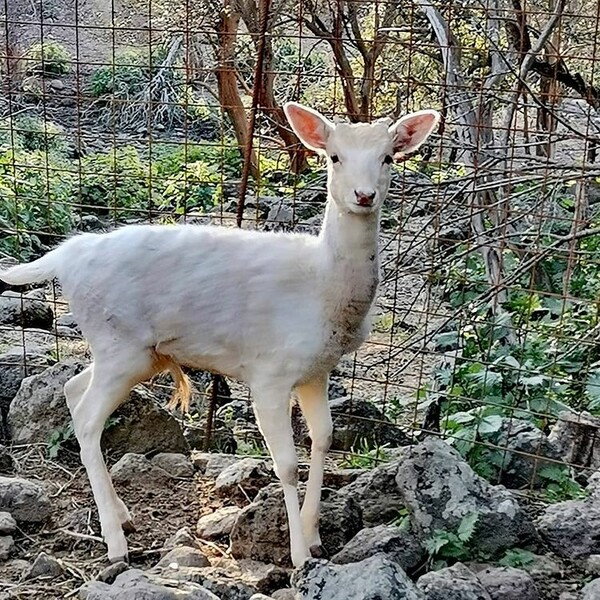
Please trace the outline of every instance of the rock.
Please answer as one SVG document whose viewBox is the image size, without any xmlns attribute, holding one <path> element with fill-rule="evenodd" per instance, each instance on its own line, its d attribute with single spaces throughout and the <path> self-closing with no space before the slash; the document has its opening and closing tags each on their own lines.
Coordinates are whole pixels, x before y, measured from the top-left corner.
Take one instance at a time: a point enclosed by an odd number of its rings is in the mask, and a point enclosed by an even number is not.
<svg viewBox="0 0 600 600">
<path fill-rule="evenodd" d="M 281 587 L 289 584 L 289 573 L 284 569 L 275 565 L 249 560 L 232 561 L 224 558 L 215 558 L 212 562 L 213 568 L 213 575 L 219 573 L 224 577 L 226 576 L 234 580 L 239 580 L 248 586 L 256 589 L 260 593 L 270 594 L 273 591 Z"/>
<path fill-rule="evenodd" d="M 397 519 L 400 515 L 400 511 L 404 507 L 402 495 L 396 484 L 396 479 L 399 463 L 395 461 L 388 464 L 384 464 L 364 473 L 357 478 L 354 482 L 340 489 L 339 493 L 353 498 L 359 505 L 361 509 L 364 525 L 368 527 L 389 523 Z"/>
<path fill-rule="evenodd" d="M 594 579 L 583 587 L 581 591 L 581 600 L 596 600 L 600 599 L 600 579 Z"/>
<path fill-rule="evenodd" d="M 26 479 L 0 476 L 0 510 L 10 512 L 13 518 L 19 523 L 36 523 L 44 521 L 51 514 L 51 504 L 48 496 L 41 486 L 35 483 Z"/>
<path fill-rule="evenodd" d="M 403 600 L 423 600 L 424 597 L 398 565 L 383 555 L 379 554 L 360 562 L 343 565 L 335 565 L 322 560 L 309 560 L 292 575 L 292 583 L 297 589 L 298 600 L 364 600 L 368 599 Z"/>
<path fill-rule="evenodd" d="M 160 568 L 174 568 L 176 569 L 180 567 L 205 567 L 210 566 L 210 563 L 204 554 L 200 550 L 191 547 L 181 546 L 171 550 L 155 565 Z"/>
<path fill-rule="evenodd" d="M 273 600 L 272 597 L 264 595 L 265 594 L 259 593 L 258 594 L 254 594 L 250 599 L 251 600 Z"/>
<path fill-rule="evenodd" d="M 106 231 L 106 225 L 95 215 L 82 215 L 77 224 L 77 228 L 82 231 L 97 232 L 102 232 Z"/>
<path fill-rule="evenodd" d="M 216 595 L 222 600 L 245 600 L 254 594 L 258 592 L 257 588 L 241 580 L 237 576 L 233 576 L 226 570 L 216 567 L 206 567 L 202 568 L 186 567 L 181 567 L 177 569 L 162 569 L 161 573 L 170 580 L 181 582 L 189 582 L 198 584 Z"/>
<path fill-rule="evenodd" d="M 236 506 L 228 506 L 220 509 L 210 514 L 202 516 L 199 520 L 197 526 L 197 533 L 200 538 L 208 540 L 218 539 L 222 537 L 230 535 L 232 529 L 239 514 L 242 510 Z"/>
<path fill-rule="evenodd" d="M 87 582 L 80 590 L 79 595 L 80 600 L 220 600 L 219 597 L 197 584 L 186 582 L 175 582 L 162 579 L 159 575 L 146 573 L 136 569 L 130 569 L 118 575 L 111 585 L 98 581 Z"/>
<path fill-rule="evenodd" d="M 52 330 L 54 317 L 51 307 L 44 301 L 42 296 L 34 290 L 23 295 L 12 291 L 6 291 L 0 295 L 0 325 L 7 325 L 18 326 L 26 328 L 35 328 L 47 330 Z"/>
<path fill-rule="evenodd" d="M 492 600 L 539 600 L 539 595 L 534 581 L 528 573 L 522 570 L 508 567 L 502 568 L 493 568 L 491 567 L 477 573 L 477 577 L 482 585 L 488 593 Z"/>
<path fill-rule="evenodd" d="M 113 424 L 105 428 L 102 438 L 103 449 L 110 450 L 114 456 L 119 457 L 128 452 L 147 454 L 155 452 L 189 454 L 189 448 L 178 421 L 156 401 L 153 395 L 143 386 L 137 386 L 130 392 L 128 401 L 115 412 L 111 420 Z"/>
<path fill-rule="evenodd" d="M 559 556 L 564 558 L 575 559 L 585 558 L 591 555 L 600 553 L 600 539 L 596 533 L 600 527 L 600 502 L 589 500 L 580 501 L 565 501 L 548 506 L 537 522 L 538 530 L 550 548 Z"/>
<path fill-rule="evenodd" d="M 493 486 L 475 473 L 456 451 L 444 442 L 436 438 L 430 438 L 415 446 L 406 450 L 404 459 L 398 461 L 396 484 L 401 493 L 402 503 L 409 511 L 416 534 L 429 538 L 436 530 L 456 531 L 464 518 L 476 513 L 479 518 L 471 541 L 479 552 L 493 556 L 507 549 L 521 546 L 537 539 L 535 528 L 512 494 L 501 486 Z"/>
<path fill-rule="evenodd" d="M 48 84 L 51 89 L 55 91 L 60 91 L 64 90 L 66 86 L 65 86 L 64 82 L 59 79 L 53 79 Z"/>
<path fill-rule="evenodd" d="M 191 458 L 194 467 L 207 477 L 216 479 L 223 470 L 241 460 L 240 457 L 228 454 L 202 452 L 192 451 Z"/>
<path fill-rule="evenodd" d="M 366 472 L 364 469 L 354 468 L 346 468 L 348 469 L 330 470 L 324 471 L 323 486 L 334 489 L 339 489 L 350 484 Z"/>
<path fill-rule="evenodd" d="M 275 591 L 272 595 L 273 600 L 297 600 L 296 591 L 291 588 L 282 588 L 282 589 Z"/>
<path fill-rule="evenodd" d="M 278 565 L 290 564 L 288 523 L 281 485 L 277 483 L 270 485 L 259 492 L 254 502 L 241 511 L 230 534 L 232 556 L 236 558 L 247 558 L 264 562 L 271 562 Z M 324 488 L 322 492 L 320 523 L 320 531 L 322 542 L 326 555 L 331 556 L 340 550 L 362 527 L 361 510 L 352 497 Z M 302 483 L 299 487 L 299 496 L 302 502 L 305 487 Z"/>
<path fill-rule="evenodd" d="M 10 555 L 14 552 L 15 548 L 14 540 L 11 535 L 0 535 L 0 561 L 5 561 L 9 559 Z"/>
<path fill-rule="evenodd" d="M 584 566 L 584 570 L 588 573 L 595 575 L 600 575 L 600 554 L 593 554 L 588 557 L 585 562 Z"/>
<path fill-rule="evenodd" d="M 20 387 L 10 406 L 8 414 L 8 425 L 12 442 L 20 444 L 46 443 L 52 431 L 66 426 L 71 418 L 65 398 L 63 389 L 66 382 L 85 368 L 84 362 L 74 359 L 67 359 L 56 364 L 35 375 L 23 379 Z"/>
<path fill-rule="evenodd" d="M 110 471 L 113 481 L 120 484 L 132 484 L 138 486 L 146 486 L 151 487 L 156 484 L 161 485 L 170 479 L 169 474 L 149 461 L 146 457 L 140 454 L 131 453 L 127 453 L 120 458 L 113 466 Z"/>
<path fill-rule="evenodd" d="M 417 582 L 417 587 L 424 592 L 427 600 L 491 600 L 491 597 L 478 580 L 476 576 L 466 566 L 461 563 L 457 563 L 451 567 L 445 568 L 438 571 L 434 571 L 424 574 Z"/>
<path fill-rule="evenodd" d="M 496 446 L 506 450 L 500 476 L 499 483 L 511 488 L 518 489 L 533 484 L 540 485 L 544 482 L 539 473 L 543 468 L 556 464 L 550 460 L 544 459 L 560 459 L 559 450 L 551 443 L 546 435 L 532 423 L 524 420 L 503 418 L 501 427 L 498 432 L 491 434 L 489 441 Z"/>
<path fill-rule="evenodd" d="M 215 492 L 221 496 L 234 497 L 239 496 L 248 497 L 252 499 L 257 495 L 259 491 L 271 483 L 275 475 L 263 460 L 248 457 L 238 461 L 223 470 L 218 476 L 215 483 Z"/>
<path fill-rule="evenodd" d="M 194 467 L 189 458 L 183 454 L 177 453 L 159 453 L 152 458 L 151 462 L 168 473 L 172 478 L 190 478 L 194 476 Z"/>
<path fill-rule="evenodd" d="M 255 423 L 256 419 L 255 414 L 250 401 L 239 400 L 235 400 L 220 407 L 216 412 L 217 417 L 228 423 L 240 420 L 247 423 Z"/>
<path fill-rule="evenodd" d="M 232 453 L 236 453 L 237 445 L 233 431 L 230 425 L 220 418 L 215 418 L 211 434 L 209 449 L 217 452 Z M 207 423 L 206 418 L 201 418 L 195 425 L 187 424 L 184 435 L 191 449 L 205 450 L 205 440 L 207 429 Z"/>
<path fill-rule="evenodd" d="M 40 552 L 34 561 L 29 572 L 25 575 L 25 579 L 31 579 L 41 577 L 45 579 L 50 579 L 55 578 L 61 575 L 63 571 L 63 569 L 58 560 L 54 557 L 43 552 Z"/>
<path fill-rule="evenodd" d="M 163 546 L 167 551 L 174 548 L 183 546 L 193 548 L 200 548 L 189 527 L 182 527 L 166 540 Z"/>
<path fill-rule="evenodd" d="M 549 435 L 549 440 L 557 450 L 560 459 L 571 464 L 580 465 L 594 469 L 600 468 L 600 445 L 597 441 L 597 434 L 600 427 L 600 419 L 585 411 L 574 413 L 565 410 L 559 414 L 558 418 Z"/>
<path fill-rule="evenodd" d="M 14 460 L 7 447 L 1 444 L 0 445 L 0 474 L 8 474 L 14 472 Z"/>
<path fill-rule="evenodd" d="M 421 564 L 425 553 L 419 540 L 411 533 L 393 525 L 380 525 L 375 527 L 361 530 L 346 544 L 342 550 L 332 557 L 332 563 L 343 564 L 359 562 L 378 553 L 383 553 L 388 558 L 396 563 L 406 572 L 412 572 Z"/>
<path fill-rule="evenodd" d="M 40 353 L 25 352 L 23 348 L 14 348 L 13 350 L 4 353 L 0 355 L 0 410 L 2 413 L 2 418 L 6 419 L 11 401 L 16 395 L 23 380 L 27 377 L 41 373 L 51 365 L 53 361 L 47 355 Z M 1 465 L 0 466 L 0 472 L 3 472 Z"/>
<path fill-rule="evenodd" d="M 76 333 L 81 334 L 81 331 L 72 313 L 66 313 L 56 318 L 56 324 L 57 328 L 60 327 L 73 330 Z"/>
<path fill-rule="evenodd" d="M 398 427 L 388 420 L 382 412 L 372 403 L 354 398 L 344 397 L 329 401 L 333 422 L 333 435 L 331 449 L 336 450 L 348 451 L 358 448 L 361 444 L 366 443 L 371 447 L 387 445 L 391 447 L 403 446 L 411 443 L 409 439 Z M 292 413 L 292 422 L 295 435 L 296 443 L 310 446 L 310 438 L 306 424 L 298 406 L 294 406 Z"/>
<path fill-rule="evenodd" d="M 129 565 L 123 561 L 119 561 L 111 564 L 105 568 L 97 575 L 96 579 L 101 582 L 112 584 L 119 575 L 123 573 L 129 569 Z"/>
<path fill-rule="evenodd" d="M 0 511 L 0 535 L 7 535 L 11 534 L 15 532 L 17 527 L 17 523 L 10 513 L 5 511 Z"/>
</svg>

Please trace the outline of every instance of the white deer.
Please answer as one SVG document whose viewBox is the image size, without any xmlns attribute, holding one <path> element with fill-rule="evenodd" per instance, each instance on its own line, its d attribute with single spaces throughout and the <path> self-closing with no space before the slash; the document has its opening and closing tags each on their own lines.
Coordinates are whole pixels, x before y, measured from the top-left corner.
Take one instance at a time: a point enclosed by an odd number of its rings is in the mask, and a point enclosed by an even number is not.
<svg viewBox="0 0 600 600">
<path fill-rule="evenodd" d="M 189 387 L 179 365 L 216 372 L 245 381 L 251 387 L 257 420 L 270 452 L 283 489 L 288 518 L 292 563 L 299 567 L 321 543 L 318 522 L 324 463 L 333 431 L 327 395 L 329 373 L 343 354 L 355 351 L 367 337 L 370 325 L 368 316 L 378 287 L 378 238 L 380 209 L 389 189 L 392 160 L 417 149 L 436 127 L 440 114 L 430 109 L 407 115 L 396 122 L 386 119 L 369 124 L 333 123 L 314 110 L 293 102 L 283 107 L 293 129 L 307 148 L 327 156 L 328 197 L 323 224 L 319 236 L 249 231 L 210 226 L 127 226 L 105 234 L 83 234 L 74 236 L 38 260 L 0 272 L 0 279 L 14 286 L 57 278 L 94 356 L 93 364 L 65 384 L 65 394 L 98 511 L 110 561 L 128 558 L 124 530 L 132 519 L 126 506 L 117 495 L 101 453 L 100 440 L 106 419 L 123 403 L 132 387 L 166 368 L 173 373 L 184 408 L 189 398 Z M 312 442 L 309 478 L 301 511 L 297 491 L 297 461 L 289 415 L 290 395 L 294 389 L 308 425 Z"/>
</svg>

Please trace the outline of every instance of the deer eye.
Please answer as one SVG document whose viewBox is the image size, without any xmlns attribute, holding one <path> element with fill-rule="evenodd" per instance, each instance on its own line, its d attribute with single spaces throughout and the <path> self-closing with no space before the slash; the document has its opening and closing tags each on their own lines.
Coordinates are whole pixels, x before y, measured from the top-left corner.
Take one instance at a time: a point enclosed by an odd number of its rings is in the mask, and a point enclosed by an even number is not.
<svg viewBox="0 0 600 600">
<path fill-rule="evenodd" d="M 338 155 L 335 154 L 330 156 L 331 160 L 334 164 L 339 162 L 339 158 Z"/>
<path fill-rule="evenodd" d="M 386 155 L 383 162 L 388 165 L 393 163 L 393 157 L 390 155 Z"/>
</svg>

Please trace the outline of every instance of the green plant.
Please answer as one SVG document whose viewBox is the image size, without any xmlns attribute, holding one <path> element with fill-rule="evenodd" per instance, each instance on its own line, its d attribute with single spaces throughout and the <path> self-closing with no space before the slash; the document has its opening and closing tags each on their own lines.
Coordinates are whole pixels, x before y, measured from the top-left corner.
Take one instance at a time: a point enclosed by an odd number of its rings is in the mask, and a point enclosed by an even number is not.
<svg viewBox="0 0 600 600">
<path fill-rule="evenodd" d="M 367 439 L 361 439 L 358 447 L 352 446 L 350 452 L 345 454 L 339 465 L 343 468 L 365 468 L 363 469 L 373 468 L 389 459 L 386 452 L 387 444 L 372 448 Z"/>
<path fill-rule="evenodd" d="M 585 498 L 590 494 L 576 480 L 573 476 L 568 467 L 557 465 L 552 465 L 540 469 L 539 476 L 547 482 L 545 489 L 545 496 L 548 501 L 553 503 L 568 500 L 576 500 Z"/>
<path fill-rule="evenodd" d="M 49 458 L 53 459 L 57 457 L 59 453 L 66 443 L 71 442 L 75 437 L 73 424 L 71 420 L 69 423 L 61 427 L 56 428 L 50 432 L 48 439 L 47 454 Z"/>
<path fill-rule="evenodd" d="M 34 73 L 38 73 L 59 75 L 68 73 L 71 67 L 72 57 L 70 53 L 62 44 L 52 41 L 46 41 L 42 43 L 34 43 L 27 51 L 24 57 L 27 62 L 26 72 L 29 74 Z"/>
<path fill-rule="evenodd" d="M 499 564 L 506 567 L 520 568 L 525 567 L 531 564 L 535 561 L 535 554 L 527 550 L 517 548 L 506 550 L 506 552 L 502 559 L 499 560 Z"/>
<path fill-rule="evenodd" d="M 464 516 L 455 532 L 443 530 L 435 530 L 432 536 L 424 541 L 425 548 L 429 555 L 430 562 L 437 568 L 447 565 L 449 561 L 464 560 L 470 560 L 473 556 L 472 540 L 475 532 L 479 517 L 478 512 Z"/>
<path fill-rule="evenodd" d="M 22 116 L 14 120 L 14 127 L 15 133 L 23 149 L 31 151 L 39 150 L 58 153 L 65 153 L 67 147 L 66 134 L 63 128 L 51 121 L 45 120 L 35 116 Z"/>
</svg>

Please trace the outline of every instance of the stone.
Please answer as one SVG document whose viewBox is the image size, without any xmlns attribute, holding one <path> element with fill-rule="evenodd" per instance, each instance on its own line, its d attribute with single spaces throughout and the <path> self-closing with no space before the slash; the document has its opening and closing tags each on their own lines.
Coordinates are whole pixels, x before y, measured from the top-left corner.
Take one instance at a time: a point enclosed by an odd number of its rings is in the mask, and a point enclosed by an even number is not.
<svg viewBox="0 0 600 600">
<path fill-rule="evenodd" d="M 581 600 L 600 600 L 600 579 L 594 579 L 583 587 L 581 591 Z"/>
<path fill-rule="evenodd" d="M 167 551 L 174 548 L 183 546 L 193 548 L 200 548 L 189 527 L 182 527 L 166 540 L 163 546 Z"/>
<path fill-rule="evenodd" d="M 595 575 L 600 575 L 600 554 L 591 554 L 586 560 L 584 566 L 584 570 L 588 573 Z"/>
<path fill-rule="evenodd" d="M 23 348 L 14 348 L 8 352 L 0 354 L 0 409 L 4 421 L 6 419 L 11 402 L 16 395 L 23 380 L 27 377 L 41 373 L 51 365 L 53 361 L 50 357 L 42 353 L 25 352 Z M 0 464 L 0 472 L 4 471 Z"/>
<path fill-rule="evenodd" d="M 403 600 L 424 600 L 425 598 L 399 566 L 384 555 L 379 554 L 360 562 L 343 565 L 335 565 L 322 560 L 309 560 L 292 575 L 292 584 L 297 590 L 297 600 L 364 600 L 368 599 Z"/>
<path fill-rule="evenodd" d="M 36 290 L 22 295 L 19 293 L 8 290 L 0 295 L 0 325 L 7 325 L 48 330 L 52 330 L 54 318 L 53 312 L 50 306 Z"/>
<path fill-rule="evenodd" d="M 325 470 L 323 480 L 323 486 L 334 489 L 339 489 L 350 484 L 366 472 L 365 469 L 355 468 L 345 468 L 347 469 Z"/>
<path fill-rule="evenodd" d="M 195 548 L 185 546 L 181 546 L 172 549 L 155 565 L 160 568 L 198 567 L 205 567 L 210 566 L 210 563 L 204 554 L 199 550 Z"/>
<path fill-rule="evenodd" d="M 251 587 L 256 589 L 260 593 L 268 594 L 277 589 L 289 584 L 289 573 L 281 567 L 271 564 L 245 559 L 234 561 L 224 558 L 216 558 L 212 560 L 213 571 L 213 575 L 219 573 L 234 580 L 238 580 Z"/>
<path fill-rule="evenodd" d="M 192 451 L 191 460 L 195 468 L 201 473 L 207 477 L 216 479 L 220 473 L 228 467 L 239 461 L 241 457 L 229 454 L 215 453 Z"/>
<path fill-rule="evenodd" d="M 70 329 L 80 334 L 81 332 L 77 323 L 72 313 L 65 313 L 56 319 L 56 327 L 62 327 Z"/>
<path fill-rule="evenodd" d="M 383 553 L 391 560 L 398 564 L 404 571 L 411 573 L 422 564 L 425 553 L 421 544 L 415 535 L 399 527 L 391 525 L 380 525 L 370 528 L 362 529 L 344 546 L 342 550 L 332 557 L 332 562 L 338 564 L 344 564 L 361 561 L 378 553 Z"/>
<path fill-rule="evenodd" d="M 14 552 L 15 548 L 14 540 L 11 535 L 0 535 L 0 561 L 5 561 L 9 559 L 10 555 Z"/>
<path fill-rule="evenodd" d="M 360 506 L 365 527 L 371 527 L 395 521 L 400 515 L 400 511 L 404 507 L 402 495 L 396 483 L 396 479 L 399 463 L 396 461 L 381 465 L 361 475 L 352 483 L 340 489 L 339 493 L 353 498 Z"/>
<path fill-rule="evenodd" d="M 533 578 L 524 570 L 508 567 L 499 568 L 489 567 L 477 573 L 477 578 L 493 600 L 539 600 L 539 595 Z"/>
<path fill-rule="evenodd" d="M 257 593 L 259 594 L 255 594 L 249 599 L 252 600 L 273 600 L 272 597 L 266 595 L 261 593 Z"/>
<path fill-rule="evenodd" d="M 117 458 L 128 452 L 143 454 L 148 454 L 157 452 L 189 454 L 189 448 L 179 423 L 168 411 L 161 407 L 154 397 L 145 387 L 140 385 L 135 387 L 130 393 L 128 400 L 113 414 L 112 425 L 108 425 L 103 432 L 102 441 L 103 449 L 110 450 L 111 454 Z"/>
<path fill-rule="evenodd" d="M 539 474 L 542 469 L 557 464 L 552 460 L 557 460 L 561 457 L 559 451 L 543 432 L 532 423 L 526 420 L 503 418 L 500 430 L 490 435 L 489 442 L 502 449 L 506 449 L 500 474 L 499 482 L 507 487 L 515 489 L 533 485 L 541 485 L 544 481 Z"/>
<path fill-rule="evenodd" d="M 597 434 L 600 427 L 600 419 L 585 411 L 575 413 L 568 411 L 564 411 L 559 414 L 558 418 L 549 435 L 549 440 L 557 449 L 560 459 L 571 464 L 580 465 L 594 469 L 600 468 L 600 445 L 597 441 Z"/>
<path fill-rule="evenodd" d="M 31 579 L 41 577 L 45 579 L 52 579 L 61 575 L 63 571 L 62 566 L 56 558 L 43 552 L 40 552 L 34 561 L 29 572 L 25 575 L 25 579 Z"/>
<path fill-rule="evenodd" d="M 259 492 L 253 503 L 242 509 L 235 523 L 230 535 L 232 555 L 236 558 L 246 558 L 286 566 L 290 564 L 288 523 L 281 484 L 276 483 L 268 486 Z M 361 509 L 352 497 L 324 488 L 321 496 L 320 531 L 323 548 L 328 557 L 336 553 L 362 528 Z M 305 488 L 304 484 L 299 484 L 299 501 L 303 500 Z"/>
<path fill-rule="evenodd" d="M 103 582 L 108 584 L 112 584 L 118 576 L 128 570 L 129 566 L 126 562 L 122 561 L 118 561 L 109 565 L 99 572 L 96 578 L 98 581 Z"/>
<path fill-rule="evenodd" d="M 600 527 L 600 502 L 594 499 L 580 501 L 572 500 L 549 505 L 537 521 L 538 531 L 551 549 L 560 557 L 571 559 L 582 559 L 594 554 L 600 553 L 600 539 L 597 534 Z"/>
<path fill-rule="evenodd" d="M 163 484 L 170 479 L 170 475 L 160 468 L 156 466 L 144 456 L 140 454 L 131 453 L 127 453 L 120 458 L 113 466 L 110 471 L 113 481 L 120 484 L 152 487 L 155 484 L 159 485 Z"/>
<path fill-rule="evenodd" d="M 47 368 L 43 372 L 23 379 L 20 387 L 10 406 L 8 414 L 8 428 L 13 443 L 18 444 L 47 443 L 53 430 L 66 427 L 71 418 L 64 394 L 64 386 L 66 382 L 85 368 L 84 363 L 76 359 L 67 359 Z"/>
<path fill-rule="evenodd" d="M 245 600 L 254 594 L 258 592 L 257 588 L 244 581 L 240 580 L 239 576 L 232 576 L 232 573 L 225 569 L 210 566 L 202 568 L 188 567 L 181 567 L 176 569 L 164 568 L 160 571 L 164 576 L 170 580 L 178 582 L 188 582 L 198 584 L 213 593 L 222 600 Z"/>
<path fill-rule="evenodd" d="M 273 592 L 272 596 L 273 600 L 297 600 L 296 590 L 289 588 L 283 588 L 274 592 Z"/>
<path fill-rule="evenodd" d="M 217 596 L 198 584 L 182 581 L 175 582 L 170 579 L 163 579 L 157 574 L 146 573 L 136 569 L 130 569 L 117 576 L 112 584 L 97 581 L 87 582 L 80 589 L 79 596 L 80 600 L 221 600 Z"/>
<path fill-rule="evenodd" d="M 229 497 L 229 498 L 242 496 L 252 499 L 257 495 L 259 491 L 271 483 L 275 475 L 264 460 L 249 457 L 238 461 L 223 470 L 218 476 L 215 482 L 215 491 L 218 495 Z"/>
<path fill-rule="evenodd" d="M 370 447 L 381 446 L 396 447 L 410 444 L 410 439 L 397 426 L 387 419 L 383 413 L 372 403 L 354 398 L 345 397 L 333 399 L 329 402 L 333 423 L 332 450 L 349 451 L 359 448 L 362 444 L 366 444 Z M 310 438 L 306 424 L 299 407 L 295 405 L 292 412 L 292 423 L 297 444 L 310 446 Z"/>
<path fill-rule="evenodd" d="M 37 523 L 42 522 L 50 516 L 51 510 L 51 504 L 48 496 L 42 487 L 35 483 L 26 479 L 14 477 L 6 477 L 0 476 L 0 510 L 9 512 L 18 523 Z"/>
<path fill-rule="evenodd" d="M 17 524 L 15 520 L 9 512 L 4 511 L 0 511 L 0 535 L 9 535 L 15 532 L 17 528 Z"/>
<path fill-rule="evenodd" d="M 188 457 L 183 454 L 177 453 L 159 453 L 152 458 L 151 462 L 168 473 L 172 478 L 190 478 L 194 476 L 194 466 Z"/>
<path fill-rule="evenodd" d="M 417 445 L 407 449 L 403 458 L 398 463 L 396 483 L 402 498 L 401 504 L 407 508 L 415 532 L 422 537 L 428 538 L 437 530 L 456 531 L 464 518 L 476 513 L 479 518 L 471 542 L 482 554 L 497 555 L 507 549 L 526 545 L 538 539 L 534 526 L 513 495 L 501 486 L 493 486 L 476 474 L 455 450 L 442 440 L 430 438 Z"/>
<path fill-rule="evenodd" d="M 427 600 L 491 600 L 490 596 L 474 574 L 466 566 L 461 563 L 457 563 L 450 567 L 427 573 L 419 578 L 417 582 L 417 587 L 423 591 Z"/>
<path fill-rule="evenodd" d="M 200 518 L 197 525 L 197 533 L 200 538 L 207 540 L 215 540 L 230 535 L 236 520 L 242 509 L 236 506 L 229 506 L 221 508 L 210 514 L 205 515 Z"/>
<path fill-rule="evenodd" d="M 255 423 L 256 419 L 255 414 L 250 401 L 239 400 L 235 400 L 220 407 L 216 412 L 216 416 L 226 422 L 232 422 L 240 420 L 246 423 Z"/>
<path fill-rule="evenodd" d="M 5 445 L 0 444 L 0 474 L 11 474 L 14 470 L 14 460 L 11 455 L 9 450 Z"/>
</svg>

